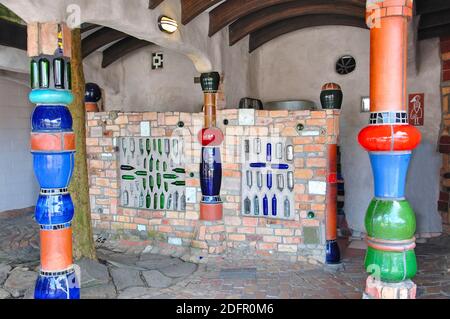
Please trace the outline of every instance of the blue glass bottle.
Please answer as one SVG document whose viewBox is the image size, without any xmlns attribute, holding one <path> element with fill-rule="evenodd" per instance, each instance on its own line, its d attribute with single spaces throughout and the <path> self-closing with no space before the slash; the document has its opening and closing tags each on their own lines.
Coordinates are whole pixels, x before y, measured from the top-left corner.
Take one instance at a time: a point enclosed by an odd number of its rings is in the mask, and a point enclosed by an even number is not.
<svg viewBox="0 0 450 319">
<path fill-rule="evenodd" d="M 272 216 L 277 216 L 277 200 L 276 195 L 273 195 L 272 200 Z"/>
<path fill-rule="evenodd" d="M 269 204 L 267 195 L 265 195 L 263 199 L 263 212 L 264 216 L 268 216 L 269 214 Z"/>
</svg>

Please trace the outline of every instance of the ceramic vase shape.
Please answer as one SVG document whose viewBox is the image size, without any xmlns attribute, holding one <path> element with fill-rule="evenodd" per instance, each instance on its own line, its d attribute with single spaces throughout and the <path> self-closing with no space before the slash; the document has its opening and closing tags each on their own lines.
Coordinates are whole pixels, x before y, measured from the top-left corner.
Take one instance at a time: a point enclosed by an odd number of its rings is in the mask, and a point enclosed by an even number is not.
<svg viewBox="0 0 450 319">
<path fill-rule="evenodd" d="M 322 88 L 322 90 L 320 98 L 323 110 L 324 109 L 341 109 L 342 104 L 343 100 L 343 93 L 340 86 L 338 84 L 334 83 L 326 83 Z"/>
</svg>

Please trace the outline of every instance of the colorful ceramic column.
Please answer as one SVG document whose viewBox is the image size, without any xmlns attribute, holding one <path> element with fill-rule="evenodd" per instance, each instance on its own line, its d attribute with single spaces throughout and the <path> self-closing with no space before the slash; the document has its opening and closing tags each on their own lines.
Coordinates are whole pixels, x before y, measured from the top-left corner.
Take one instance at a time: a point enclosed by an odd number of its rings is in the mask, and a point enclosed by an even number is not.
<svg viewBox="0 0 450 319">
<path fill-rule="evenodd" d="M 216 114 L 217 96 L 220 80 L 220 75 L 216 72 L 204 73 L 201 76 L 201 83 L 204 94 L 204 127 L 199 133 L 199 141 L 202 146 L 202 153 L 200 167 L 200 176 L 202 193 L 203 197 L 200 206 L 200 220 L 213 221 L 221 220 L 223 216 L 223 205 L 220 196 L 220 192 L 222 177 L 222 168 L 220 148 L 224 138 L 222 131 L 216 127 Z"/>
<path fill-rule="evenodd" d="M 59 24 L 31 24 L 28 29 L 29 37 L 29 54 L 31 58 L 31 86 L 32 90 L 29 96 L 31 102 L 37 104 L 32 116 L 31 148 L 33 159 L 34 170 L 41 189 L 35 212 L 35 218 L 40 226 L 41 256 L 41 268 L 35 289 L 35 299 L 79 299 L 80 291 L 77 277 L 73 266 L 72 255 L 72 231 L 71 224 L 74 214 L 74 207 L 68 189 L 74 166 L 75 142 L 75 136 L 72 130 L 72 117 L 67 105 L 71 103 L 73 99 L 71 91 L 70 40 L 70 31 L 66 26 Z"/>
<path fill-rule="evenodd" d="M 328 167 L 327 196 L 326 203 L 327 207 L 326 212 L 326 264 L 336 264 L 340 263 L 340 250 L 337 241 L 337 197 L 338 193 L 337 174 L 337 144 L 330 144 L 328 147 Z"/>
<path fill-rule="evenodd" d="M 359 133 L 359 142 L 369 153 L 374 177 L 375 197 L 369 206 L 365 220 L 368 247 L 365 262 L 366 270 L 373 275 L 369 277 L 366 293 L 370 298 L 384 298 L 382 286 L 391 283 L 413 283 L 408 280 L 415 276 L 417 269 L 415 253 L 415 240 L 414 236 L 416 228 L 415 215 L 405 196 L 405 184 L 412 151 L 421 141 L 420 131 L 408 124 L 406 83 L 408 20 L 412 16 L 413 0 L 369 0 L 367 4 L 367 19 L 371 32 L 371 74 L 370 78 L 371 112 L 369 125 Z M 381 280 L 379 284 L 371 285 L 373 278 Z M 409 298 L 414 298 L 414 293 L 410 293 Z M 388 298 L 395 298 L 399 296 L 392 295 Z"/>
</svg>

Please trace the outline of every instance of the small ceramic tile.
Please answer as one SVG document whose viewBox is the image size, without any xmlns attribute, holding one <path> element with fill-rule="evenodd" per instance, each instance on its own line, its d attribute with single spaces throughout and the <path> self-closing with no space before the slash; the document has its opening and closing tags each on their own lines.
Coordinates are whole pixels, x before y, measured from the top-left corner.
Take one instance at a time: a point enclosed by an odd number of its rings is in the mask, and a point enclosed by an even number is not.
<svg viewBox="0 0 450 319">
<path fill-rule="evenodd" d="M 316 181 L 309 181 L 309 194 L 316 195 L 326 195 L 326 186 L 327 186 L 326 182 Z"/>
<path fill-rule="evenodd" d="M 146 137 L 150 136 L 151 134 L 150 122 L 141 122 L 140 124 L 140 128 L 141 136 Z"/>
<path fill-rule="evenodd" d="M 248 126 L 255 125 L 255 110 L 253 109 L 240 109 L 239 112 L 239 125 Z"/>
</svg>

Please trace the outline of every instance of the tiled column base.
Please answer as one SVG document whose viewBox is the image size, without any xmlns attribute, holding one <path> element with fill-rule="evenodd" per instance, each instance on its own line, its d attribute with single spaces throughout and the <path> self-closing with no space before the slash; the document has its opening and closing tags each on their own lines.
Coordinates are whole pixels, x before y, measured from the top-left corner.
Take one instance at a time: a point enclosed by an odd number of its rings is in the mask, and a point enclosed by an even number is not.
<svg viewBox="0 0 450 319">
<path fill-rule="evenodd" d="M 206 262 L 208 258 L 218 257 L 224 254 L 226 250 L 226 238 L 225 225 L 223 221 L 213 222 L 199 221 L 198 231 L 195 238 L 192 242 L 191 247 L 191 261 L 196 262 Z"/>
<path fill-rule="evenodd" d="M 399 283 L 388 283 L 377 280 L 372 276 L 369 276 L 366 283 L 366 289 L 362 299 L 416 299 L 417 286 L 410 280 L 403 281 Z"/>
</svg>

